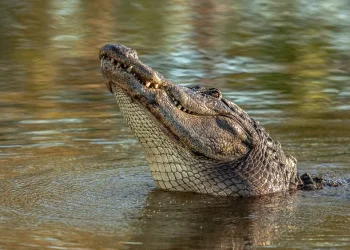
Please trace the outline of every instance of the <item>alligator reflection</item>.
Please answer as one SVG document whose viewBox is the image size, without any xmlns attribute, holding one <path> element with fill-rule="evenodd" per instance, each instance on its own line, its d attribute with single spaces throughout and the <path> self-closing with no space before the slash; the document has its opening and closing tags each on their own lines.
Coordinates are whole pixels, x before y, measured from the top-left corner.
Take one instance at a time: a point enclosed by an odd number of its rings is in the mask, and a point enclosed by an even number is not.
<svg viewBox="0 0 350 250">
<path fill-rule="evenodd" d="M 294 213 L 296 206 L 296 195 L 289 193 L 277 194 L 254 198 L 213 197 L 189 193 L 165 192 L 167 191 L 154 190 L 148 195 L 147 202 L 141 220 L 141 231 L 130 243 L 133 249 L 218 249 L 245 249 L 254 246 L 271 245 L 271 242 L 281 234 L 288 226 L 289 217 Z"/>
</svg>

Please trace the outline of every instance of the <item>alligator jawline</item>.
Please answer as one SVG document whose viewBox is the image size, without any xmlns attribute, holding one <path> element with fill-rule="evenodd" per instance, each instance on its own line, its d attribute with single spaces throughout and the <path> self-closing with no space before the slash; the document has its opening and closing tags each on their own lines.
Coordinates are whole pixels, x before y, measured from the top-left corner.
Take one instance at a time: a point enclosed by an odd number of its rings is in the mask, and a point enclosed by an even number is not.
<svg viewBox="0 0 350 250">
<path fill-rule="evenodd" d="M 145 78 L 138 72 L 136 71 L 134 66 L 129 64 L 123 63 L 107 55 L 102 55 L 101 58 L 101 67 L 105 66 L 107 65 L 114 74 L 119 73 L 125 73 L 132 77 L 143 87 L 148 89 L 149 90 L 162 89 L 167 95 L 172 104 L 177 108 L 182 111 L 188 114 L 197 115 L 201 115 L 190 110 L 185 108 L 183 104 L 178 100 L 168 91 L 165 90 L 161 84 L 156 83 L 150 80 L 145 80 Z M 111 89 L 110 83 L 108 83 L 107 88 L 108 88 L 111 93 L 112 91 L 112 87 Z"/>
</svg>

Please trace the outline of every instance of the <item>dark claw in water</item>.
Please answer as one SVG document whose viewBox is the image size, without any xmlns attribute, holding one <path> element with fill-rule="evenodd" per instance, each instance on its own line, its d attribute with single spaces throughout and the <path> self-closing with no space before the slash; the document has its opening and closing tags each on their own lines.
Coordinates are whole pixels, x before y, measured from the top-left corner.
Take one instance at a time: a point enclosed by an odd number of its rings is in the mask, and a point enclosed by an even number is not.
<svg viewBox="0 0 350 250">
<path fill-rule="evenodd" d="M 318 190 L 323 189 L 324 182 L 323 178 L 319 177 L 314 177 L 314 178 L 308 173 L 304 173 L 297 178 L 299 178 L 298 185 L 298 189 L 301 190 L 309 190 L 307 191 L 314 190 Z"/>
</svg>

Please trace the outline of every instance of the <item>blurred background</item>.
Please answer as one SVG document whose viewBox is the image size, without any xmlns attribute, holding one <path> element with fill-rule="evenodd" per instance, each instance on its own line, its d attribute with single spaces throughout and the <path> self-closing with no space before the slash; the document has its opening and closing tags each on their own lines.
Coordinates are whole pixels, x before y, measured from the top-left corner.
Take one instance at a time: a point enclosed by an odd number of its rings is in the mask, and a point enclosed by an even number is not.
<svg viewBox="0 0 350 250">
<path fill-rule="evenodd" d="M 281 142 L 284 150 L 297 158 L 299 171 L 317 173 L 343 180 L 349 178 L 350 148 L 350 5 L 348 0 L 320 1 L 301 0 L 285 1 L 260 0 L 146 1 L 103 0 L 99 1 L 69 1 L 39 0 L 35 1 L 1 0 L 0 6 L 0 248 L 21 249 L 60 247 L 70 249 L 129 249 L 146 247 L 146 242 L 162 242 L 147 249 L 171 249 L 181 242 L 184 248 L 214 249 L 213 243 L 204 243 L 203 239 L 213 238 L 217 223 L 206 225 L 210 230 L 199 230 L 205 218 L 213 216 L 219 207 L 231 212 L 232 201 L 198 196 L 188 198 L 176 195 L 168 200 L 198 199 L 196 207 L 167 207 L 165 212 L 176 210 L 176 220 L 159 219 L 165 223 L 154 232 L 146 235 L 142 223 L 147 223 L 147 228 L 154 226 L 156 221 L 150 220 L 149 207 L 158 206 L 147 202 L 153 194 L 161 202 L 166 194 L 158 194 L 150 176 L 142 149 L 124 121 L 114 98 L 105 88 L 99 67 L 98 51 L 105 43 L 120 43 L 137 50 L 140 59 L 177 84 L 188 85 L 200 84 L 221 89 L 225 98 L 235 102 L 266 127 L 274 139 Z M 230 248 L 251 245 L 274 247 L 299 247 L 350 246 L 349 188 L 341 188 L 312 193 L 305 193 L 284 199 L 252 202 L 255 209 L 249 214 L 238 214 L 247 204 L 236 205 L 238 215 L 233 212 L 221 218 L 231 229 L 231 234 L 221 234 Z M 174 222 L 187 221 L 191 209 L 198 211 L 207 207 L 208 198 L 215 205 L 212 210 L 205 210 L 203 218 L 190 222 L 198 227 L 189 228 L 184 222 L 179 229 Z M 273 220 L 259 220 L 267 214 L 255 213 L 282 204 L 287 201 L 293 213 L 278 210 Z M 258 218 L 250 228 L 242 218 Z M 318 222 L 307 226 L 310 234 L 306 237 L 302 223 Z M 274 234 L 260 234 L 259 228 L 268 228 Z M 236 234 L 236 228 L 248 228 L 241 234 Z M 329 232 L 318 228 L 326 222 Z M 178 233 L 165 233 L 171 227 Z M 291 226 L 281 222 L 291 220 Z"/>
</svg>

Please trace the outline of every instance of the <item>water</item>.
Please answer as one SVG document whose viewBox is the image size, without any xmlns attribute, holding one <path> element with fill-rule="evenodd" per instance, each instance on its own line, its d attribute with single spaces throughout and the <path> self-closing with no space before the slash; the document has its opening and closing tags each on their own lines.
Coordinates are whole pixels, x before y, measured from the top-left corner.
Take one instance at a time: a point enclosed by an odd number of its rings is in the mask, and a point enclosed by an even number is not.
<svg viewBox="0 0 350 250">
<path fill-rule="evenodd" d="M 0 2 L 1 31 L 0 68 L 0 249 L 239 249 L 246 248 L 345 249 L 350 247 L 350 191 L 348 186 L 313 192 L 286 193 L 250 199 L 205 196 L 194 194 L 172 193 L 155 190 L 142 149 L 123 120 L 113 97 L 105 88 L 99 68 L 98 49 L 107 43 L 120 43 L 136 49 L 142 61 L 158 70 L 174 82 L 186 85 L 200 84 L 222 89 L 226 98 L 234 101 L 265 126 L 272 136 L 281 142 L 285 150 L 297 158 L 299 171 L 316 173 L 343 181 L 349 178 L 350 144 L 350 6 L 346 0 L 312 2 L 304 0 L 280 2 L 266 0 L 256 1 L 124 1 L 5 1 Z"/>
</svg>

